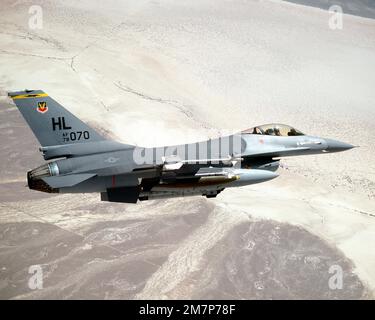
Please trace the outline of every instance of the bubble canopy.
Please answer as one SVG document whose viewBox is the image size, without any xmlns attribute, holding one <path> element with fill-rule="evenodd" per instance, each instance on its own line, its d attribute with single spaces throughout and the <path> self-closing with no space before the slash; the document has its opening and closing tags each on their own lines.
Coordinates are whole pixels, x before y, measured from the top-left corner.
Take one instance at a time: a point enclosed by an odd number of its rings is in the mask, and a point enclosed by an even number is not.
<svg viewBox="0 0 375 320">
<path fill-rule="evenodd" d="M 261 135 L 280 136 L 300 136 L 304 135 L 302 132 L 290 126 L 282 124 L 267 124 L 248 129 L 241 132 L 243 134 L 256 134 Z"/>
</svg>

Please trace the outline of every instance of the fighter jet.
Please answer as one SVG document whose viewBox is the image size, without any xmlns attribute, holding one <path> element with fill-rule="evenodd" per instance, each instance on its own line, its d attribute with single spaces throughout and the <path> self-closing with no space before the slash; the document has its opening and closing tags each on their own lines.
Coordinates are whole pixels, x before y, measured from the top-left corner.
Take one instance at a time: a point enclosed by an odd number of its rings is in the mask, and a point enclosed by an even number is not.
<svg viewBox="0 0 375 320">
<path fill-rule="evenodd" d="M 211 199 L 227 188 L 237 187 L 259 183 L 277 178 L 276 170 L 280 167 L 280 157 L 338 152 L 348 150 L 355 146 L 335 140 L 306 135 L 291 126 L 280 124 L 263 125 L 229 135 L 190 144 L 149 148 L 125 144 L 106 138 L 72 114 L 41 90 L 26 90 L 8 93 L 23 116 L 41 145 L 39 149 L 47 163 L 26 173 L 29 189 L 52 193 L 101 193 L 101 201 L 132 203 L 144 200 L 186 196 L 201 195 Z"/>
</svg>

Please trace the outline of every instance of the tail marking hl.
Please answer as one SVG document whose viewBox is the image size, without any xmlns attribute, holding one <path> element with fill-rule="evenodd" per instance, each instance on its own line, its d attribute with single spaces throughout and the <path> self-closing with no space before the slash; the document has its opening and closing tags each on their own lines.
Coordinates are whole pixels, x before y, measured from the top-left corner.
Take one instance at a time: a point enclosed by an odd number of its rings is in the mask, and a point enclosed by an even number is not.
<svg viewBox="0 0 375 320">
<path fill-rule="evenodd" d="M 102 141 L 107 140 L 91 127 L 75 116 L 47 94 L 41 90 L 24 90 L 26 91 L 10 92 L 8 94 L 12 99 L 39 141 L 42 147 L 49 146 L 53 146 L 77 143 L 82 143 Z"/>
</svg>

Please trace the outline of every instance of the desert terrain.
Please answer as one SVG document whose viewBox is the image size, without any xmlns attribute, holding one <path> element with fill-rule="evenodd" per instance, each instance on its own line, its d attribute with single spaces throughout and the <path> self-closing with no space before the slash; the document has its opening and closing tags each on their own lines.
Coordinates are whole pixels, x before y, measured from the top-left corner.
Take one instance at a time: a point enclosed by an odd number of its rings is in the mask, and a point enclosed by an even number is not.
<svg viewBox="0 0 375 320">
<path fill-rule="evenodd" d="M 373 128 L 375 120 L 375 19 L 344 13 L 342 29 L 329 29 L 327 10 L 277 0 L 127 1 L 19 1 L 1 0 L 0 12 L 0 299 L 374 299 L 375 289 L 375 147 Z M 343 153 L 283 159 L 278 178 L 261 184 L 226 190 L 213 200 L 200 197 L 148 201 L 136 204 L 113 204 L 101 202 L 98 194 L 70 195 L 49 195 L 27 189 L 26 172 L 43 163 L 37 140 L 6 93 L 26 89 L 42 89 L 73 113 L 113 139 L 140 146 L 157 146 L 190 142 L 271 122 L 289 124 L 308 134 L 341 140 L 360 147 Z M 37 264 L 43 269 L 43 288 L 34 290 L 29 287 L 29 267 Z M 29 28 L 31 5 L 40 5 L 43 13 L 42 29 Z M 343 287 L 335 290 L 329 287 L 331 266 L 339 266 L 343 271 Z"/>
</svg>

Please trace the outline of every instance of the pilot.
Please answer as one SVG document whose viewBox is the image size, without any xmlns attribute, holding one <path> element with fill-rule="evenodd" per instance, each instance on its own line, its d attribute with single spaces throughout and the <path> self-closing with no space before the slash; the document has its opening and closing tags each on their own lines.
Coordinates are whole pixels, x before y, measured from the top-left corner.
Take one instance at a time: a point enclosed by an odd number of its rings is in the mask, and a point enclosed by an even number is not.
<svg viewBox="0 0 375 320">
<path fill-rule="evenodd" d="M 272 128 L 268 128 L 270 129 L 267 129 L 265 133 L 267 134 L 265 135 L 274 135 L 274 129 Z"/>
<path fill-rule="evenodd" d="M 277 127 L 275 127 L 274 130 L 275 135 L 277 136 L 281 136 L 280 129 Z"/>
<path fill-rule="evenodd" d="M 288 136 L 296 136 L 297 134 L 296 130 L 293 128 L 292 127 L 288 133 Z"/>
<path fill-rule="evenodd" d="M 261 134 L 261 131 L 256 127 L 254 127 L 252 135 L 253 134 Z"/>
</svg>

